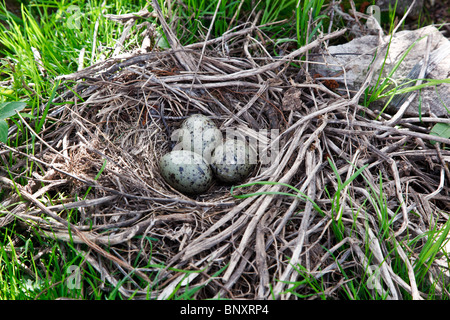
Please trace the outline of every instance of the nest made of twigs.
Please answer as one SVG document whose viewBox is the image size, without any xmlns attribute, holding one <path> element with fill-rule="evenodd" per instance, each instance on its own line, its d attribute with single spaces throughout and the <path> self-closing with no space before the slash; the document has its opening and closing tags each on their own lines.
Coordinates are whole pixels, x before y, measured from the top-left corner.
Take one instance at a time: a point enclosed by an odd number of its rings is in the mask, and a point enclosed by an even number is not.
<svg viewBox="0 0 450 320">
<path fill-rule="evenodd" d="M 308 286 L 288 284 L 308 275 L 324 281 L 324 294 L 338 299 L 340 287 L 346 280 L 341 270 L 351 270 L 352 274 L 363 277 L 368 267 L 368 257 L 380 267 L 384 285 L 374 289 L 395 299 L 407 293 L 417 298 L 427 294 L 419 293 L 415 282 L 395 276 L 390 263 L 394 257 L 390 248 L 448 221 L 449 190 L 445 182 L 449 177 L 444 161 L 450 152 L 431 145 L 427 127 L 417 125 L 415 120 L 402 119 L 402 129 L 384 124 L 389 115 L 379 116 L 359 105 L 357 99 L 340 95 L 313 80 L 303 71 L 290 65 L 291 61 L 306 67 L 301 55 L 309 50 L 318 49 L 323 41 L 342 35 L 344 30 L 330 34 L 284 56 L 273 58 L 261 43 L 251 36 L 258 29 L 253 26 L 226 33 L 219 38 L 183 47 L 172 37 L 172 49 L 109 59 L 64 78 L 79 82 L 77 89 L 80 97 L 63 95 L 69 104 L 58 108 L 59 119 L 55 128 L 47 133 L 41 148 L 33 158 L 48 173 L 21 190 L 31 204 L 27 211 L 20 205 L 10 211 L 27 221 L 38 225 L 45 236 L 82 244 L 93 250 L 86 253 L 87 260 L 113 285 L 117 285 L 122 277 L 132 275 L 119 289 L 122 295 L 137 298 L 168 298 L 178 285 L 205 286 L 195 294 L 198 299 L 215 297 L 259 299 L 296 297 L 292 293 L 310 294 Z M 237 198 L 231 194 L 229 185 L 216 183 L 204 194 L 193 197 L 179 193 L 164 182 L 159 173 L 158 160 L 172 148 L 171 134 L 186 116 L 193 113 L 202 113 L 212 118 L 222 130 L 234 128 L 245 136 L 256 135 L 276 151 L 272 162 L 260 163 L 247 181 L 253 185 L 233 191 Z M 51 206 L 36 199 L 49 190 L 65 190 L 71 197 L 64 203 Z M 401 258 L 409 270 L 417 258 L 420 242 L 408 253 L 400 246 Z M 383 213 L 387 215 L 394 238 L 384 238 L 382 230 Z M 68 228 L 68 209 L 78 209 L 77 220 Z M 279 136 L 257 135 L 272 129 L 278 130 Z M 341 228 L 342 238 L 331 232 L 332 228 Z M 85 194 L 87 199 L 76 201 L 72 196 Z M 20 159 L 28 156 L 17 150 L 13 150 Z M 99 265 L 99 257 L 113 263 Z M 178 269 L 194 271 L 187 276 Z M 48 219 L 42 219 L 37 213 L 47 214 Z M 1 178 L 4 185 L 10 184 L 7 178 Z M 429 272 L 440 273 L 438 266 Z M 448 139 L 435 138 L 442 143 Z"/>
</svg>

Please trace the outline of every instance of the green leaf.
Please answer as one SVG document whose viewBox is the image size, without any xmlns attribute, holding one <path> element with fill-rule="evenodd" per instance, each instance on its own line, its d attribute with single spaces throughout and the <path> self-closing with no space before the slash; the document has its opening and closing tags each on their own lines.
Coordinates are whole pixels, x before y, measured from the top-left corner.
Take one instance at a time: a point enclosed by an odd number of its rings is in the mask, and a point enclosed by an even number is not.
<svg viewBox="0 0 450 320">
<path fill-rule="evenodd" d="M 18 112 L 25 108 L 27 104 L 24 102 L 3 102 L 5 103 L 0 103 L 0 141 L 6 144 L 7 140 L 8 128 L 8 124 L 5 120 L 10 117 L 16 114 L 16 110 Z"/>
<path fill-rule="evenodd" d="M 10 117 L 16 114 L 16 110 L 18 112 L 25 108 L 26 104 L 25 102 L 6 102 L 0 104 L 0 119 L 5 119 Z"/>
<path fill-rule="evenodd" d="M 8 129 L 8 125 L 6 121 L 0 119 L 0 140 L 1 142 L 6 143 L 7 141 Z"/>
<path fill-rule="evenodd" d="M 431 135 L 433 135 L 449 139 L 450 137 L 450 124 L 446 123 L 436 123 L 433 127 L 430 132 Z M 430 141 L 433 145 L 437 142 L 435 141 Z"/>
</svg>

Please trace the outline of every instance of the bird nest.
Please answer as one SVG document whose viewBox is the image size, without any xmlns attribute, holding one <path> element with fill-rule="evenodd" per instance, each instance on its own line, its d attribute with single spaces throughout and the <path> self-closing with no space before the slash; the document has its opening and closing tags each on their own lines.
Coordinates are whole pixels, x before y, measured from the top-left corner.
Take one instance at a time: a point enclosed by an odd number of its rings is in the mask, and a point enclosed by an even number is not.
<svg viewBox="0 0 450 320">
<path fill-rule="evenodd" d="M 320 51 L 323 42 L 341 36 L 345 30 L 326 35 L 297 50 L 258 41 L 263 32 L 255 26 L 243 27 L 225 33 L 222 37 L 182 47 L 166 27 L 165 31 L 172 49 L 110 58 L 64 78 L 68 81 L 77 81 L 76 96 L 67 91 L 60 96 L 62 104 L 51 110 L 55 125 L 46 128 L 33 156 L 7 146 L 21 164 L 27 158 L 41 167 L 25 187 L 17 186 L 28 205 L 14 204 L 14 192 L 2 203 L 11 213 L 2 219 L 3 226 L 16 215 L 25 223 L 37 226 L 42 235 L 75 244 L 94 268 L 125 297 L 165 299 L 183 293 L 186 288 L 198 288 L 193 298 L 271 299 L 315 295 L 307 281 L 320 281 L 323 296 L 343 298 L 346 283 L 351 277 L 366 278 L 378 267 L 380 283 L 370 288 L 389 298 L 426 297 L 411 275 L 430 229 L 437 230 L 447 221 L 449 205 L 448 170 L 444 162 L 450 153 L 429 141 L 448 143 L 447 139 L 429 136 L 429 126 L 433 118 L 424 117 L 420 126 L 417 119 L 402 119 L 393 125 L 388 114 L 378 115 L 357 103 L 365 87 L 351 97 L 336 90 L 332 91 L 309 75 L 305 55 L 312 50 Z M 159 159 L 173 147 L 172 134 L 187 115 L 201 113 L 211 118 L 223 132 L 231 129 L 261 145 L 258 165 L 241 187 L 215 182 L 205 194 L 189 196 L 176 191 L 162 179 L 158 165 Z M 427 279 L 440 279 L 442 269 L 437 258 L 427 271 Z M 55 204 L 47 195 L 67 194 L 65 199 Z M 400 277 L 393 268 L 400 262 L 406 270 Z M 286 54 L 274 57 L 267 52 L 282 49 Z M 11 180 L 3 177 L 2 184 L 14 190 Z"/>
</svg>

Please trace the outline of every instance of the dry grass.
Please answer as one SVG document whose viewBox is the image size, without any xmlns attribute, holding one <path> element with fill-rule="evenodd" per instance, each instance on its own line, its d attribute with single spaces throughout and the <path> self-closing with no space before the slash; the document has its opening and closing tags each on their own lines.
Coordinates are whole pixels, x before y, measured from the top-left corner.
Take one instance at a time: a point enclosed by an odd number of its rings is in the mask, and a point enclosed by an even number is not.
<svg viewBox="0 0 450 320">
<path fill-rule="evenodd" d="M 430 139 L 449 144 L 450 140 L 429 136 L 427 127 L 417 125 L 417 119 L 402 119 L 400 128 L 389 125 L 390 115 L 379 116 L 358 104 L 363 88 L 352 97 L 341 96 L 313 80 L 308 74 L 303 56 L 309 50 L 320 50 L 322 42 L 342 35 L 346 30 L 334 32 L 282 57 L 274 58 L 267 53 L 270 42 L 262 43 L 253 36 L 266 37 L 256 25 L 246 25 L 228 32 L 220 38 L 183 47 L 165 26 L 165 31 L 173 49 L 110 59 L 63 78 L 78 82 L 78 97 L 66 91 L 59 99 L 71 103 L 53 110 L 52 116 L 59 118 L 54 127 L 41 135 L 48 145 L 41 144 L 34 157 L 3 145 L 15 154 L 18 162 L 28 159 L 37 162 L 43 173 L 24 187 L 16 186 L 28 203 L 28 209 L 18 205 L 9 216 L 3 217 L 2 224 L 16 216 L 31 224 L 38 225 L 43 235 L 85 245 L 89 261 L 113 286 L 122 280 L 124 273 L 133 275 L 119 290 L 124 297 L 144 298 L 150 290 L 152 298 L 162 299 L 170 296 L 187 274 L 178 269 L 195 271 L 187 275 L 191 287 L 206 284 L 193 298 L 200 299 L 217 297 L 253 299 L 294 298 L 291 292 L 285 292 L 301 277 L 296 265 L 301 264 L 313 278 L 323 280 L 323 295 L 340 298 L 349 275 L 363 277 L 369 264 L 380 266 L 384 287 L 377 292 L 396 299 L 408 294 L 415 298 L 427 297 L 419 291 L 412 271 L 421 246 L 409 247 L 410 240 L 447 221 L 449 206 L 448 172 L 444 160 L 450 153 L 430 144 Z M 232 196 L 229 186 L 216 183 L 203 195 L 188 197 L 169 187 L 159 175 L 158 159 L 171 148 L 170 134 L 188 114 L 202 113 L 211 117 L 221 129 L 238 128 L 244 134 L 255 134 L 263 130 L 278 129 L 281 135 L 275 139 L 266 138 L 272 146 L 281 146 L 276 161 L 268 165 L 259 165 L 247 182 L 255 184 L 233 191 L 239 195 L 263 193 L 239 199 Z M 42 195 L 62 190 L 71 196 L 63 203 L 51 206 L 40 200 Z M 403 260 L 408 278 L 393 271 L 393 261 Z M 67 212 L 74 207 L 79 212 L 69 229 Z M 11 203 L 15 202 L 12 180 L 2 178 L 2 184 L 11 188 Z M 307 286 L 298 286 L 294 292 L 307 295 L 312 292 Z M 144 236 L 158 239 L 151 248 Z M 265 181 L 275 181 L 284 184 L 258 184 Z M 429 274 L 440 270 L 434 264 Z M 429 124 L 439 120 L 425 117 Z M 216 278 L 210 277 L 226 266 Z M 291 192 L 292 196 L 272 193 Z M 285 185 L 295 186 L 299 193 Z M 291 62 L 301 65 L 300 71 Z M 89 190 L 86 199 L 79 200 Z M 360 168 L 360 175 L 352 176 Z"/>
</svg>

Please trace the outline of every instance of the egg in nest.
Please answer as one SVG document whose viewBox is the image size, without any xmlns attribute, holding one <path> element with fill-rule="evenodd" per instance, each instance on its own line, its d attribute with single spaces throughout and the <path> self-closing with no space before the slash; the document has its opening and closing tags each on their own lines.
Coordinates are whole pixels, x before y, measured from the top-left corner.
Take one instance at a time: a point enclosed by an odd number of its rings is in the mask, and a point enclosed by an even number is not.
<svg viewBox="0 0 450 320">
<path fill-rule="evenodd" d="M 160 165 L 160 170 L 162 175 L 166 182 L 179 191 L 183 193 L 192 194 L 198 194 L 207 191 L 211 184 L 212 180 L 212 172 L 210 166 L 201 155 L 188 150 L 175 150 L 166 154 L 161 158 Z"/>
<path fill-rule="evenodd" d="M 242 140 L 227 139 L 224 143 L 215 148 L 211 160 L 211 167 L 216 178 L 226 183 L 233 183 L 241 181 L 247 177 L 253 169 L 256 162 L 256 155 L 246 142 Z"/>
<path fill-rule="evenodd" d="M 209 164 L 212 152 L 216 146 L 222 143 L 223 138 L 221 132 L 212 120 L 201 114 L 195 114 L 185 119 L 179 130 L 175 131 L 178 135 L 178 143 L 176 147 L 177 150 L 187 150 L 200 154 Z"/>
</svg>

